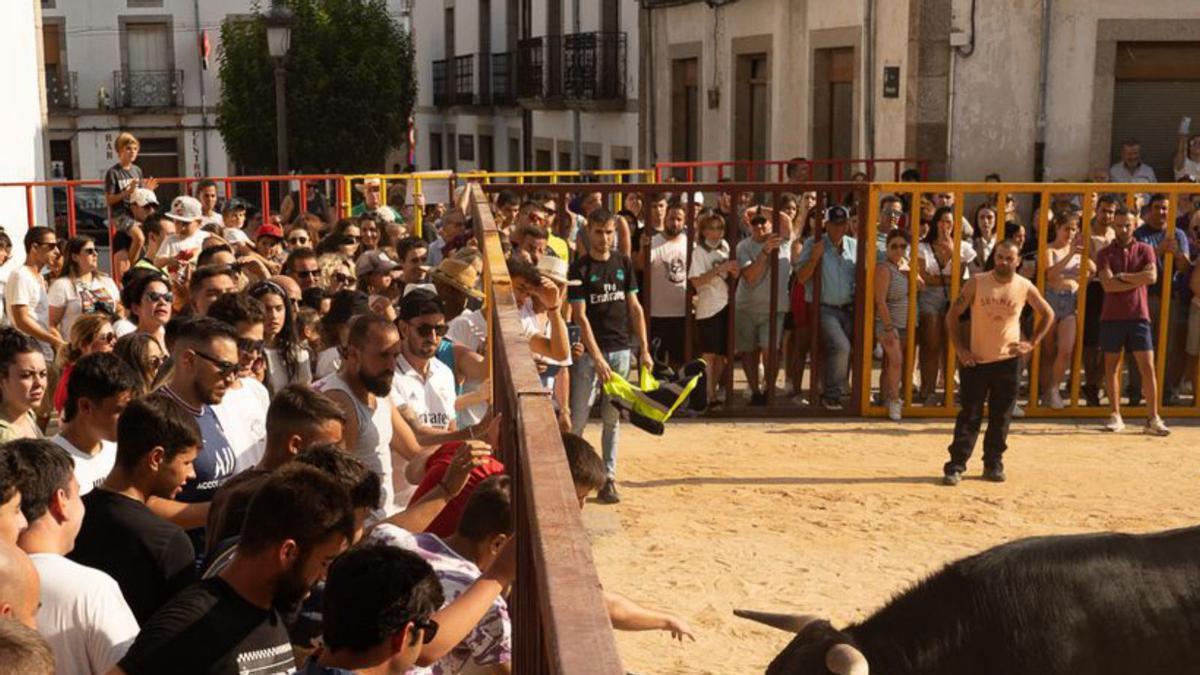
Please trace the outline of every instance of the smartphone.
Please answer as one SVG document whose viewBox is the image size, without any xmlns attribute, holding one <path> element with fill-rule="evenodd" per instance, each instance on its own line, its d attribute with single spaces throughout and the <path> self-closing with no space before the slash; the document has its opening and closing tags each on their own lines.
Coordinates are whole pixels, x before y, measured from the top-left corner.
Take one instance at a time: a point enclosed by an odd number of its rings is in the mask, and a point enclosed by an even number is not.
<svg viewBox="0 0 1200 675">
<path fill-rule="evenodd" d="M 1186 135 L 1190 133 L 1191 118 L 1187 116 L 1183 116 L 1181 120 L 1179 127 L 1179 135 Z"/>
<path fill-rule="evenodd" d="M 575 324 L 570 324 L 567 326 L 568 330 L 569 343 L 574 344 L 580 342 L 581 338 L 581 329 L 579 325 Z"/>
</svg>

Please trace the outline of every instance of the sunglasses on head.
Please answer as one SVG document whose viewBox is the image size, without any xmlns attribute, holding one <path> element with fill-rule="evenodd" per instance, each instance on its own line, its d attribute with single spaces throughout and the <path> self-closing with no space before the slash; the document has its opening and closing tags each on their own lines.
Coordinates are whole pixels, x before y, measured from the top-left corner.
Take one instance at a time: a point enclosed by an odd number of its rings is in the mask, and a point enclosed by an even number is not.
<svg viewBox="0 0 1200 675">
<path fill-rule="evenodd" d="M 415 330 L 423 337 L 432 337 L 436 334 L 439 338 L 445 336 L 448 331 L 448 325 L 443 323 L 444 324 L 419 324 L 414 326 Z"/>
<path fill-rule="evenodd" d="M 422 618 L 411 622 L 414 629 L 422 631 L 422 642 L 427 645 L 434 640 L 439 630 L 439 626 L 437 622 L 431 618 Z"/>
<path fill-rule="evenodd" d="M 155 291 L 148 291 L 145 297 L 152 302 L 164 302 L 171 303 L 174 299 L 174 294 L 170 291 L 163 292 Z"/>
<path fill-rule="evenodd" d="M 235 374 L 240 364 L 225 361 L 204 353 L 198 350 L 191 350 L 195 355 L 212 364 L 216 367 L 218 376 L 223 378 L 227 378 Z"/>
</svg>

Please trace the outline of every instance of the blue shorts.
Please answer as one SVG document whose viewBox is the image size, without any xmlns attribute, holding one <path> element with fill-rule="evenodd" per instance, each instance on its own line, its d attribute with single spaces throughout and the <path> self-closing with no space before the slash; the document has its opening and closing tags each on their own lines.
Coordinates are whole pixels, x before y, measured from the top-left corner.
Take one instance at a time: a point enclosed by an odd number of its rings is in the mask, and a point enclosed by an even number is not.
<svg viewBox="0 0 1200 675">
<path fill-rule="evenodd" d="M 1120 320 L 1102 321 L 1100 326 L 1099 344 L 1103 353 L 1118 353 L 1124 350 L 1129 353 L 1138 352 L 1147 352 L 1153 350 L 1153 341 L 1151 323 L 1146 320 Z"/>
</svg>

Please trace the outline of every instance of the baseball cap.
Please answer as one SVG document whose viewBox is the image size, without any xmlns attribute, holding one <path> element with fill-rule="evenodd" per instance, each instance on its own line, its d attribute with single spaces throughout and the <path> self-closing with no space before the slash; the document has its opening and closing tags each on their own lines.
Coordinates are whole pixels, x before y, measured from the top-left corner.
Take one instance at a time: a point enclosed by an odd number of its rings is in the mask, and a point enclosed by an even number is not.
<svg viewBox="0 0 1200 675">
<path fill-rule="evenodd" d="M 155 194 L 152 190 L 145 188 L 136 188 L 130 198 L 130 202 L 139 206 L 144 207 L 152 204 L 156 206 L 159 204 Z"/>
<path fill-rule="evenodd" d="M 444 306 L 440 298 L 436 293 L 423 289 L 418 289 L 412 292 L 406 292 L 399 303 L 398 312 L 398 318 L 407 321 L 422 316 L 433 314 L 445 314 Z"/>
<path fill-rule="evenodd" d="M 271 237 L 281 241 L 284 239 L 284 234 L 281 226 L 271 222 L 267 222 L 260 225 L 255 235 L 256 239 L 260 239 L 264 237 Z"/>
<path fill-rule="evenodd" d="M 358 259 L 356 263 L 356 275 L 360 277 L 367 274 L 376 273 L 385 273 L 390 272 L 400 266 L 397 262 L 391 260 L 385 252 L 372 250 L 363 253 Z"/>
<path fill-rule="evenodd" d="M 827 209 L 825 216 L 825 222 L 841 222 L 848 221 L 850 216 L 848 209 L 844 206 L 836 205 Z"/>
<path fill-rule="evenodd" d="M 235 197 L 230 199 L 229 199 L 225 206 L 224 210 L 228 211 L 237 210 L 246 211 L 248 210 L 248 206 L 247 202 L 240 198 Z"/>
<path fill-rule="evenodd" d="M 250 239 L 242 230 L 235 228 L 225 228 L 223 234 L 225 240 L 232 244 L 250 243 Z"/>
<path fill-rule="evenodd" d="M 202 215 L 202 208 L 200 202 L 196 199 L 187 195 L 182 195 L 177 197 L 172 201 L 170 210 L 165 215 L 169 218 L 178 222 L 187 223 L 201 219 Z"/>
</svg>

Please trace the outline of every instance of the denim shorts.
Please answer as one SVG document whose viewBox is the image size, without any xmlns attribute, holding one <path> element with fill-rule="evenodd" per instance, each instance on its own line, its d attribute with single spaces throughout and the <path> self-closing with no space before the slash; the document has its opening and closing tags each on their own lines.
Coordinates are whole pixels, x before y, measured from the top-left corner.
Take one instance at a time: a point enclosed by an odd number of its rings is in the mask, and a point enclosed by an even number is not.
<svg viewBox="0 0 1200 675">
<path fill-rule="evenodd" d="M 1059 321 L 1075 315 L 1077 310 L 1077 292 L 1047 289 L 1045 293 L 1045 297 L 1055 314 L 1055 320 Z"/>
<path fill-rule="evenodd" d="M 1150 321 L 1139 319 L 1135 320 L 1117 320 L 1103 321 L 1100 326 L 1100 348 L 1105 353 L 1119 353 L 1123 350 L 1131 353 L 1153 351 L 1153 340 Z"/>
<path fill-rule="evenodd" d="M 918 293 L 918 311 L 919 315 L 938 315 L 939 317 L 945 314 L 949 307 L 949 288 L 945 286 L 931 286 L 921 289 Z"/>
</svg>

